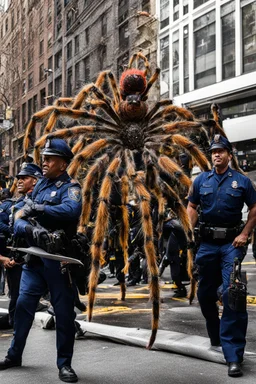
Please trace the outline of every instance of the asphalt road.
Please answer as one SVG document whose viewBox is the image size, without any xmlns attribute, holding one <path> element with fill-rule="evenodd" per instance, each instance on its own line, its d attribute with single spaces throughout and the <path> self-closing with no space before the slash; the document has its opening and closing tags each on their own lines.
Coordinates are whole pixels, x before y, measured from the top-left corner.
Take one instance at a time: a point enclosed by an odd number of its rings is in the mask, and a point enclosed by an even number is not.
<svg viewBox="0 0 256 384">
<path fill-rule="evenodd" d="M 238 383 L 255 384 L 256 370 L 256 357 L 246 358 L 244 362 L 244 374 L 242 378 L 234 379 L 227 377 L 227 366 L 176 354 L 153 350 L 149 351 L 143 348 L 119 344 L 91 335 L 87 333 L 85 339 L 76 341 L 73 362 L 73 366 L 80 379 L 79 383 L 102 384 L 143 384 L 170 383 L 181 384 L 185 383 L 198 384 Z M 150 328 L 151 308 L 148 288 L 145 284 L 127 288 L 127 298 L 125 302 L 119 301 L 119 287 L 113 287 L 114 279 L 108 279 L 98 287 L 93 321 L 97 323 L 130 327 Z M 29 384 L 36 384 L 59 383 L 56 366 L 55 331 L 43 330 L 38 325 L 34 325 L 29 336 L 24 354 L 22 367 L 0 372 L 0 384 L 24 383 Z M 197 301 L 190 306 L 185 299 L 172 299 L 173 291 L 166 282 L 169 278 L 169 271 L 166 270 L 162 281 L 161 296 L 162 300 L 160 322 L 159 329 L 181 332 L 190 335 L 207 336 L 204 322 Z M 247 271 L 249 296 L 248 301 L 249 323 L 247 337 L 247 351 L 256 352 L 256 304 L 256 283 L 255 278 L 256 266 L 249 248 L 243 268 Z M 0 331 L 0 358 L 4 357 L 10 343 L 12 335 L 7 331 Z M 7 307 L 8 302 L 5 296 L 0 301 L 0 307 Z M 86 319 L 86 313 L 78 313 L 78 319 Z M 81 298 L 87 302 L 87 297 Z"/>
</svg>

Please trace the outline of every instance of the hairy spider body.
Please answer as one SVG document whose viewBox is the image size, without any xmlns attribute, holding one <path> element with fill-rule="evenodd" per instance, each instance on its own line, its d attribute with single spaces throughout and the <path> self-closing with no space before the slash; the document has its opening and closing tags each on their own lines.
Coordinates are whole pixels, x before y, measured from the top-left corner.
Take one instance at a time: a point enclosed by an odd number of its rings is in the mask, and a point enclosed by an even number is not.
<svg viewBox="0 0 256 384">
<path fill-rule="evenodd" d="M 74 99 L 60 98 L 55 104 L 35 113 L 27 127 L 24 140 L 24 158 L 28 155 L 33 131 L 38 120 L 45 122 L 44 135 L 34 144 L 34 157 L 38 164 L 40 160 L 40 149 L 49 138 L 78 139 L 72 149 L 74 157 L 69 167 L 69 173 L 73 178 L 83 171 L 82 188 L 83 207 L 77 232 L 85 233 L 89 224 L 94 227 L 91 249 L 92 263 L 89 286 L 88 320 L 91 321 L 100 265 L 103 258 L 103 242 L 109 228 L 111 204 L 117 204 L 121 213 L 118 224 L 119 232 L 119 243 L 123 253 L 125 266 L 123 272 L 127 272 L 129 266 L 128 255 L 129 219 L 127 204 L 131 195 L 135 197 L 140 211 L 142 232 L 144 236 L 144 249 L 147 260 L 150 279 L 150 295 L 152 302 L 152 331 L 148 347 L 152 347 L 156 336 L 159 318 L 159 293 L 156 238 L 161 236 L 163 223 L 167 206 L 177 214 L 183 226 L 189 240 L 192 240 L 192 232 L 182 200 L 187 194 L 192 181 L 183 171 L 177 160 L 179 153 L 187 152 L 198 166 L 203 170 L 211 169 L 206 156 L 196 144 L 200 143 L 206 149 L 214 133 L 224 133 L 217 119 L 205 122 L 198 121 L 190 111 L 173 105 L 171 100 L 160 100 L 150 109 L 146 101 L 149 91 L 158 78 L 159 72 L 158 67 L 151 77 L 147 80 L 150 69 L 149 61 L 140 52 L 133 55 L 128 64 L 128 69 L 122 73 L 119 87 L 112 72 L 104 71 L 100 73 L 95 83 L 87 84 Z M 193 254 L 189 250 L 189 261 L 192 290 L 189 297 L 191 302 L 195 293 L 195 282 L 192 275 Z M 158 222 L 153 224 L 151 212 L 153 200 L 158 210 Z M 121 201 L 113 203 L 111 196 L 117 185 Z M 95 201 L 95 192 L 97 201 L 96 217 L 92 223 L 92 205 Z M 64 117 L 67 128 L 61 129 L 56 128 L 57 122 Z M 139 61 L 144 62 L 145 70 L 141 71 L 132 66 Z M 103 84 L 108 85 L 112 97 L 107 96 L 103 91 Z M 121 282 L 121 299 L 125 298 L 125 284 Z M 219 120 L 216 107 L 213 116 Z M 71 121 L 75 122 L 73 127 Z"/>
</svg>

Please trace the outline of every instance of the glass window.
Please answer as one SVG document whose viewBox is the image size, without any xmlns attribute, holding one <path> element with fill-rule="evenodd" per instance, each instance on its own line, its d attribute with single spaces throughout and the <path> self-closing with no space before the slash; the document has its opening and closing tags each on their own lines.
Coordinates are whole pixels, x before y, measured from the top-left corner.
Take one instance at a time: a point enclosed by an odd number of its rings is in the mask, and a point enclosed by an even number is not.
<svg viewBox="0 0 256 384">
<path fill-rule="evenodd" d="M 189 38 L 189 32 L 188 25 L 184 27 L 183 32 L 183 38 L 184 62 L 184 93 L 189 92 L 189 47 L 188 45 L 189 41 L 188 36 Z"/>
<path fill-rule="evenodd" d="M 194 9 L 207 2 L 209 0 L 194 0 Z"/>
<path fill-rule="evenodd" d="M 44 64 L 41 64 L 39 68 L 39 81 L 40 81 L 44 80 Z"/>
<path fill-rule="evenodd" d="M 256 69 L 256 0 L 254 2 L 242 8 L 242 21 L 243 43 L 243 72 L 245 73 L 253 71 Z"/>
<path fill-rule="evenodd" d="M 231 1 L 222 7 L 221 8 L 221 13 L 222 19 L 221 17 L 222 37 L 222 78 L 227 79 L 235 76 L 235 1 Z"/>
<path fill-rule="evenodd" d="M 62 76 L 60 76 L 56 78 L 55 81 L 55 96 L 57 97 L 61 96 L 62 84 Z"/>
<path fill-rule="evenodd" d="M 72 94 L 72 68 L 69 68 L 67 72 L 67 95 L 69 98 Z"/>
<path fill-rule="evenodd" d="M 67 60 L 70 60 L 72 56 L 72 41 L 70 41 L 67 45 Z"/>
<path fill-rule="evenodd" d="M 75 54 L 79 53 L 79 35 L 78 35 L 76 36 L 75 37 L 74 43 L 75 45 Z"/>
<path fill-rule="evenodd" d="M 28 90 L 32 89 L 33 87 L 33 73 L 30 73 L 28 76 Z"/>
<path fill-rule="evenodd" d="M 173 96 L 179 94 L 179 31 L 175 31 L 177 32 L 173 33 L 172 55 L 173 59 L 173 71 L 172 76 L 173 74 Z"/>
<path fill-rule="evenodd" d="M 39 55 L 42 55 L 44 51 L 44 40 L 41 40 L 39 44 Z"/>
<path fill-rule="evenodd" d="M 175 22 L 175 20 L 179 19 L 179 0 L 174 0 L 173 3 L 173 19 Z"/>
<path fill-rule="evenodd" d="M 199 18 L 194 21 L 194 39 L 195 61 L 195 87 L 196 89 L 212 84 L 216 82 L 216 63 L 215 40 L 215 11 L 212 11 Z"/>
<path fill-rule="evenodd" d="M 187 14 L 188 12 L 188 1 L 190 0 L 183 0 L 183 15 Z"/>
<path fill-rule="evenodd" d="M 160 0 L 160 29 L 162 29 L 168 25 L 169 25 L 169 0 Z"/>
<path fill-rule="evenodd" d="M 119 0 L 118 9 L 118 22 L 119 24 L 123 22 L 128 17 L 129 13 L 129 1 L 127 0 Z"/>
<path fill-rule="evenodd" d="M 160 40 L 160 66 L 161 70 L 169 69 L 169 36 L 166 36 L 166 37 Z"/>
<path fill-rule="evenodd" d="M 170 96 L 169 95 L 169 36 L 166 36 L 166 37 L 160 40 L 160 66 L 161 70 L 160 83 L 160 93 L 166 97 Z"/>
<path fill-rule="evenodd" d="M 119 45 L 122 50 L 128 49 L 129 45 L 129 27 L 128 22 L 119 27 Z"/>
</svg>

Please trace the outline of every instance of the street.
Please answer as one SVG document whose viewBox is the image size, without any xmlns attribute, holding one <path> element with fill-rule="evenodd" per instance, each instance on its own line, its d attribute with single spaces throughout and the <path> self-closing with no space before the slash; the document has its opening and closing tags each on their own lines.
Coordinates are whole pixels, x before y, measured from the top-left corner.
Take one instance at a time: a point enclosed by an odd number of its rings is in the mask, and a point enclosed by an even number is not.
<svg viewBox="0 0 256 384">
<path fill-rule="evenodd" d="M 85 339 L 75 341 L 75 351 L 72 364 L 78 375 L 81 383 L 96 383 L 100 384 L 117 383 L 129 384 L 160 383 L 230 383 L 239 382 L 249 384 L 255 384 L 256 366 L 256 355 L 246 356 L 243 366 L 244 376 L 238 379 L 232 379 L 227 376 L 227 368 L 225 364 L 220 364 L 164 351 L 148 350 L 144 348 L 120 344 L 86 332 Z M 150 329 L 151 305 L 148 299 L 149 293 L 147 285 L 139 285 L 127 288 L 127 298 L 125 302 L 120 301 L 119 287 L 113 285 L 115 279 L 107 279 L 104 283 L 98 286 L 93 321 L 98 324 L 125 327 Z M 39 323 L 35 323 L 28 339 L 23 358 L 23 366 L 19 368 L 14 368 L 0 373 L 0 382 L 4 384 L 22 383 L 35 384 L 59 383 L 58 374 L 56 367 L 55 330 L 42 330 Z M 161 308 L 159 329 L 174 332 L 181 332 L 187 335 L 195 335 L 207 337 L 205 323 L 196 299 L 190 307 L 186 299 L 172 299 L 173 292 L 170 284 L 166 284 L 170 278 L 169 269 L 166 269 L 161 283 Z M 255 333 L 256 319 L 256 284 L 255 279 L 256 267 L 250 246 L 242 268 L 247 271 L 248 283 L 248 305 L 249 321 L 246 352 L 256 352 L 256 337 Z M 0 331 L 0 358 L 4 357 L 9 346 L 12 335 L 7 331 Z M 5 297 L 0 299 L 0 307 L 6 308 L 9 300 Z M 77 319 L 82 320 L 86 319 L 86 314 L 78 313 Z M 81 297 L 86 302 L 88 297 Z"/>
</svg>

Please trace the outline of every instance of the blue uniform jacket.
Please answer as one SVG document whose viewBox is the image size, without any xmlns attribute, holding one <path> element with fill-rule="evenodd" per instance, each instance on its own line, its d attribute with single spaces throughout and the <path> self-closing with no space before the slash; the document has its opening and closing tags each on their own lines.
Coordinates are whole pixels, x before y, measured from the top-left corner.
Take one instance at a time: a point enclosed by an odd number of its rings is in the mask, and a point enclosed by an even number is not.
<svg viewBox="0 0 256 384">
<path fill-rule="evenodd" d="M 242 211 L 244 203 L 249 207 L 256 203 L 256 192 L 255 187 L 249 178 L 229 167 L 222 177 L 216 174 L 215 169 L 201 174 L 194 180 L 193 185 L 190 191 L 188 199 L 190 202 L 201 206 L 201 214 L 200 221 L 206 223 L 218 226 L 226 226 L 224 225 L 234 226 L 240 222 L 242 218 Z"/>
<path fill-rule="evenodd" d="M 81 211 L 82 207 L 81 194 L 81 187 L 79 183 L 71 179 L 66 172 L 54 180 L 44 178 L 40 179 L 33 190 L 32 199 L 36 204 L 45 204 L 44 212 L 36 217 L 37 222 L 47 229 L 53 231 L 59 229 L 63 229 L 68 236 L 72 236 L 76 233 L 76 229 Z M 20 236 L 26 235 L 25 227 L 29 223 L 25 220 L 19 219 L 14 222 L 14 234 Z"/>
<path fill-rule="evenodd" d="M 2 233 L 8 236 L 11 232 L 11 230 L 9 224 L 9 217 L 11 214 L 11 209 L 15 202 L 16 201 L 11 199 L 7 199 L 1 203 L 0 206 L 0 233 Z"/>
</svg>

